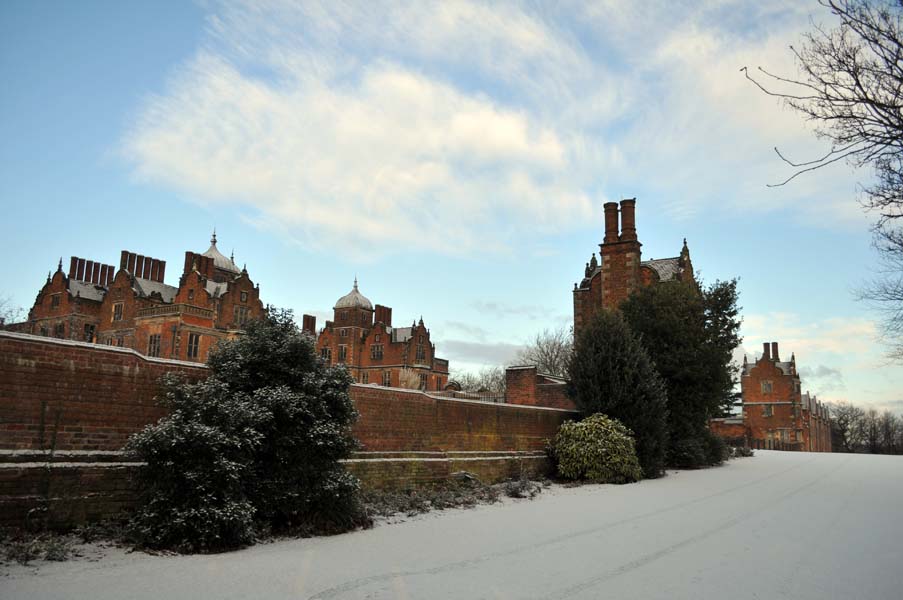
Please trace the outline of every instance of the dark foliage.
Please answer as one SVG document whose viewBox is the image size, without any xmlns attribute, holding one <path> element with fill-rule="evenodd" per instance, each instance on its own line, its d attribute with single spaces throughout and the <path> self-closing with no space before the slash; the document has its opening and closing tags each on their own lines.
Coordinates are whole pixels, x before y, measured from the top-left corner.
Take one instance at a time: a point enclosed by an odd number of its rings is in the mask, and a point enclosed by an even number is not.
<svg viewBox="0 0 903 600">
<path fill-rule="evenodd" d="M 739 330 L 740 322 L 737 301 L 736 281 L 718 282 L 705 289 L 675 281 L 642 288 L 623 303 L 621 309 L 630 328 L 639 336 L 667 388 L 670 442 L 669 464 L 683 467 L 708 465 L 705 451 L 709 419 L 723 414 L 734 401 L 737 371 L 732 362 L 732 352 L 740 343 Z M 700 457 L 700 462 L 692 465 L 687 462 L 692 457 Z M 700 452 L 691 443 L 692 439 L 698 441 Z"/>
<path fill-rule="evenodd" d="M 587 324 L 576 338 L 574 350 L 568 369 L 568 392 L 585 416 L 602 413 L 621 422 L 635 434 L 636 452 L 645 477 L 658 477 L 663 473 L 667 433 L 667 401 L 665 388 L 647 353 L 636 336 L 617 312 L 601 311 Z"/>
<path fill-rule="evenodd" d="M 147 463 L 140 472 L 144 498 L 135 520 L 134 532 L 143 545 L 190 551 L 212 551 L 251 543 L 258 532 L 333 533 L 368 523 L 358 497 L 358 482 L 343 470 L 337 460 L 348 456 L 355 446 L 349 427 L 357 416 L 347 391 L 352 379 L 343 368 L 326 367 L 316 356 L 313 339 L 299 332 L 289 312 L 272 310 L 266 319 L 248 324 L 245 335 L 219 345 L 207 361 L 212 373 L 206 381 L 190 384 L 171 379 L 166 382 L 164 403 L 172 412 L 157 423 L 132 437 L 127 448 Z"/>
</svg>

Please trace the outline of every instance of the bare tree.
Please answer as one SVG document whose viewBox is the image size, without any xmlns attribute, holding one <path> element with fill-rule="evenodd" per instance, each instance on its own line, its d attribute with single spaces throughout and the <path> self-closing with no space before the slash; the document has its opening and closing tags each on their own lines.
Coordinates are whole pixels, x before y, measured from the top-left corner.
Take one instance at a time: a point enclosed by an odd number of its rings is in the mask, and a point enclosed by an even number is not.
<svg viewBox="0 0 903 600">
<path fill-rule="evenodd" d="M 862 189 L 861 201 L 864 207 L 877 213 L 878 219 L 873 228 L 875 245 L 885 260 L 883 272 L 860 291 L 860 298 L 871 303 L 883 314 L 884 334 L 892 358 L 903 361 L 903 230 L 899 225 L 903 216 L 903 3 L 886 0 L 819 0 L 840 22 L 832 29 L 815 24 L 813 32 L 805 34 L 801 48 L 790 47 L 801 74 L 797 79 L 780 76 L 758 67 L 755 76 L 743 67 L 747 78 L 766 94 L 779 98 L 814 124 L 816 135 L 831 142 L 830 151 L 814 160 L 792 161 L 775 148 L 777 155 L 795 170 L 789 177 L 776 185 L 784 185 L 798 176 L 843 160 L 857 168 L 868 167 L 875 173 L 875 183 Z"/>
<path fill-rule="evenodd" d="M 399 385 L 401 388 L 412 389 L 421 389 L 421 384 L 419 374 L 412 369 L 408 368 L 402 368 L 399 373 Z"/>
<path fill-rule="evenodd" d="M 0 296 L 0 329 L 4 328 L 7 325 L 21 321 L 24 318 L 25 312 L 21 307 L 15 304 L 10 296 Z"/>
<path fill-rule="evenodd" d="M 552 330 L 546 329 L 536 335 L 533 341 L 517 354 L 516 363 L 523 365 L 535 365 L 539 372 L 558 377 L 566 377 L 567 368 L 573 351 L 573 337 L 572 330 L 563 328 Z"/>
<path fill-rule="evenodd" d="M 455 371 L 450 378 L 460 384 L 463 391 L 474 392 L 490 392 L 496 394 L 503 394 L 506 388 L 505 383 L 505 369 L 500 366 L 495 366 L 491 367 L 485 367 L 476 373 L 469 371 Z"/>
<path fill-rule="evenodd" d="M 881 437 L 881 445 L 882 453 L 889 454 L 895 454 L 899 453 L 898 439 L 900 434 L 901 422 L 894 414 L 889 411 L 884 411 L 879 418 L 879 425 Z"/>
<path fill-rule="evenodd" d="M 829 403 L 828 405 L 832 419 L 831 423 L 835 437 L 839 444 L 836 450 L 843 452 L 854 452 L 860 447 L 863 435 L 861 424 L 865 413 L 861 408 L 849 403 Z"/>
</svg>

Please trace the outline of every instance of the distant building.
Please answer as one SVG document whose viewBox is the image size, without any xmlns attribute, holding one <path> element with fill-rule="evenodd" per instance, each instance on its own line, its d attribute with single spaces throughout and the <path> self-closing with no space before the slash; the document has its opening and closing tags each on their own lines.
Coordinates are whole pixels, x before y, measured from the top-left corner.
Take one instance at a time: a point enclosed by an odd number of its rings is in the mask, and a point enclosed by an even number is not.
<svg viewBox="0 0 903 600">
<path fill-rule="evenodd" d="M 618 203 L 612 202 L 604 204 L 605 222 L 605 233 L 600 248 L 600 260 L 594 253 L 585 267 L 585 275 L 579 284 L 575 283 L 573 293 L 574 317 L 574 330 L 575 334 L 601 309 L 616 309 L 637 289 L 660 282 L 675 280 L 695 284 L 692 262 L 685 238 L 680 254 L 672 258 L 641 260 L 641 245 L 637 236 L 635 221 L 635 198 L 620 201 L 620 213 Z"/>
<path fill-rule="evenodd" d="M 25 322 L 12 325 L 10 329 L 26 333 L 126 347 L 150 356 L 204 362 L 209 351 L 218 340 L 235 336 L 249 319 L 259 319 L 265 314 L 258 287 L 253 283 L 245 269 L 239 269 L 232 258 L 225 257 L 217 248 L 215 232 L 205 253 L 186 252 L 184 268 L 177 287 L 164 283 L 166 262 L 122 250 L 119 268 L 72 256 L 68 274 L 63 272 L 61 259 L 55 273 L 49 274 Z"/>
<path fill-rule="evenodd" d="M 755 362 L 749 363 L 745 357 L 741 377 L 742 403 L 742 418 L 713 419 L 711 425 L 713 431 L 726 438 L 737 439 L 743 437 L 747 443 L 756 447 L 772 448 L 776 447 L 815 452 L 832 452 L 830 417 L 827 408 L 807 391 L 803 393 L 794 355 L 787 361 L 780 361 L 778 342 L 763 343 L 763 353 Z"/>
<path fill-rule="evenodd" d="M 344 364 L 357 382 L 403 388 L 400 378 L 404 369 L 416 375 L 420 390 L 442 391 L 448 381 L 449 362 L 435 356 L 435 345 L 431 342 L 429 329 L 425 327 L 422 317 L 409 327 L 392 327 L 392 308 L 380 305 L 373 306 L 368 298 L 361 294 L 356 278 L 352 290 L 336 301 L 333 321 L 328 321 L 317 337 L 317 347 L 322 358 L 330 364 Z M 316 318 L 304 314 L 302 324 L 304 330 L 316 335 Z"/>
</svg>

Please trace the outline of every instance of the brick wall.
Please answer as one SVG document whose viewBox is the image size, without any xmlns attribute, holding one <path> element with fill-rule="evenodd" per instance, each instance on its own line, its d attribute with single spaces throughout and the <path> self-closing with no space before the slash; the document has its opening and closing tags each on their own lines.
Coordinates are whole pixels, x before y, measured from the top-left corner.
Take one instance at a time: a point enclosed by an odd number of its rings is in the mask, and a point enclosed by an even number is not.
<svg viewBox="0 0 903 600">
<path fill-rule="evenodd" d="M 159 379 L 165 372 L 178 371 L 190 378 L 204 377 L 207 371 L 203 365 L 149 358 L 131 350 L 0 331 L 0 524 L 22 523 L 29 510 L 49 503 L 51 523 L 64 524 L 109 517 L 134 504 L 133 470 L 118 452 L 130 434 L 159 419 L 165 412 L 153 401 L 159 390 Z M 549 471 L 550 465 L 543 449 L 563 421 L 576 417 L 575 412 L 552 408 L 487 403 L 434 397 L 419 391 L 354 384 L 350 391 L 360 416 L 352 431 L 363 447 L 346 464 L 370 488 L 398 488 L 440 481 L 457 471 L 470 471 L 486 482 Z M 53 464 L 47 452 L 55 428 L 57 432 Z"/>
<path fill-rule="evenodd" d="M 159 380 L 165 372 L 179 372 L 192 379 L 205 376 L 206 367 L 173 361 L 148 358 L 131 349 L 111 347 L 4 332 L 0 332 L 0 449 L 41 449 L 51 446 L 52 430 L 56 429 L 56 450 L 119 450 L 131 434 L 161 417 L 165 412 L 153 401 L 159 390 Z"/>
<path fill-rule="evenodd" d="M 554 408 L 572 411 L 577 410 L 574 402 L 567 396 L 565 383 L 561 380 L 540 374 L 534 366 L 515 366 L 506 369 L 506 389 L 505 400 L 508 404 Z"/>
</svg>

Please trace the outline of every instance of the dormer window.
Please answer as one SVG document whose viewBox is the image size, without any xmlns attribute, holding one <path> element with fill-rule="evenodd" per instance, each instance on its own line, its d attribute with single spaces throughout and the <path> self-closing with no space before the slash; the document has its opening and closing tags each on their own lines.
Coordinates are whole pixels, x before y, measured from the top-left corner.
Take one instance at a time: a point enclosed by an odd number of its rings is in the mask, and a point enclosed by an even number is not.
<svg viewBox="0 0 903 600">
<path fill-rule="evenodd" d="M 245 302 L 247 302 L 248 296 L 248 292 L 246 291 L 242 291 L 240 294 L 240 301 L 244 303 Z"/>
<path fill-rule="evenodd" d="M 761 394 L 771 394 L 773 390 L 773 386 L 772 381 L 768 380 L 763 380 L 761 383 Z"/>
<path fill-rule="evenodd" d="M 53 294 L 51 297 L 51 308 L 56 308 L 60 306 L 61 298 L 61 294 Z"/>
<path fill-rule="evenodd" d="M 122 320 L 123 316 L 123 303 L 115 303 L 113 306 L 113 310 L 112 321 L 118 321 Z"/>
<path fill-rule="evenodd" d="M 188 292 L 188 299 L 189 301 L 193 301 L 194 299 L 194 289 L 189 289 Z"/>
<path fill-rule="evenodd" d="M 373 340 L 377 343 L 379 343 L 381 340 L 381 335 L 379 334 L 375 334 L 375 339 Z"/>
</svg>

